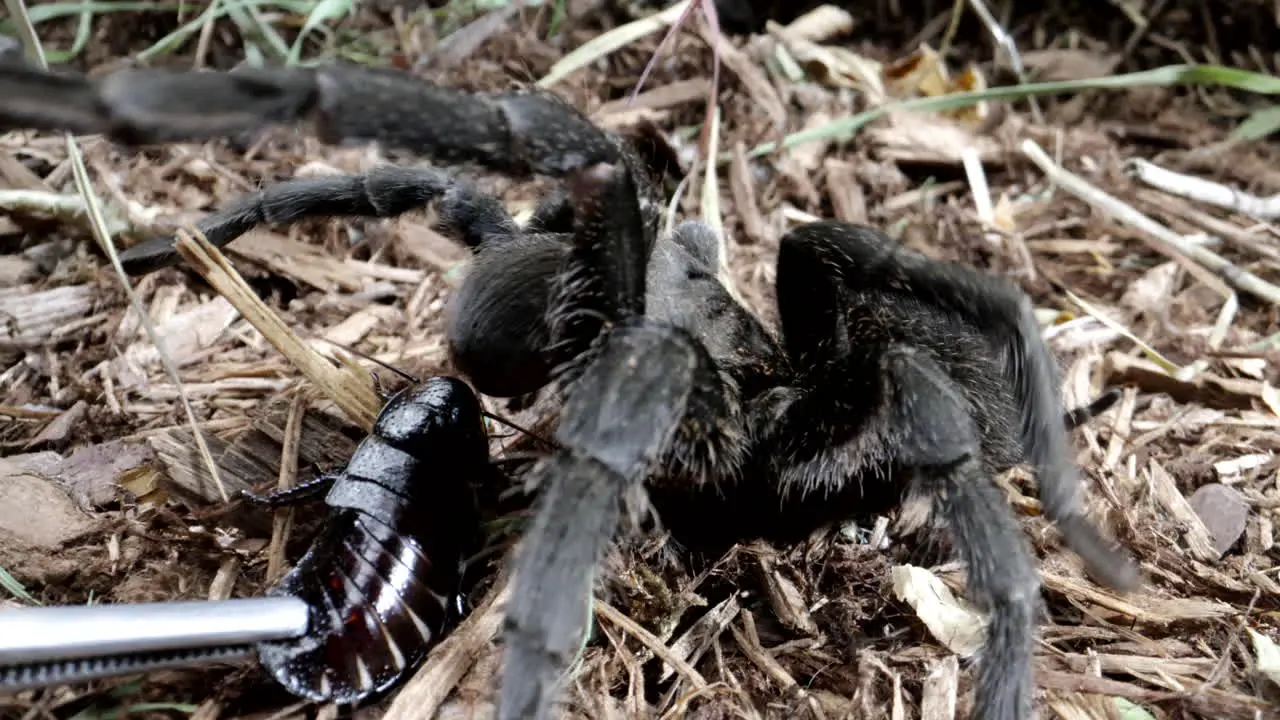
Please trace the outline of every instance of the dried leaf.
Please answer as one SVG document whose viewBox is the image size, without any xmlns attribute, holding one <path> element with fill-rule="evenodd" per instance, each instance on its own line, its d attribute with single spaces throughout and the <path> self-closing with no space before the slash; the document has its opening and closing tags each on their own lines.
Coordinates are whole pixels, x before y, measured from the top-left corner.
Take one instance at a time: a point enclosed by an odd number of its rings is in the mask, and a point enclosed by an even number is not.
<svg viewBox="0 0 1280 720">
<path fill-rule="evenodd" d="M 816 43 L 820 43 L 835 37 L 851 32 L 855 24 L 853 16 L 845 10 L 835 5 L 824 4 L 802 15 L 786 26 L 787 33 L 792 37 Z"/>
<path fill-rule="evenodd" d="M 1189 501 L 1191 507 L 1203 522 L 1212 537 L 1214 547 L 1220 555 L 1232 547 L 1244 532 L 1251 507 L 1238 490 L 1219 483 L 1211 483 L 1202 486 L 1193 494 Z"/>
<path fill-rule="evenodd" d="M 971 657 L 984 643 L 986 620 L 984 616 L 954 596 L 946 585 L 935 575 L 927 569 L 911 565 L 900 565 L 892 568 L 891 573 L 895 596 L 911 605 L 933 636 L 949 649 L 962 657 Z"/>
<path fill-rule="evenodd" d="M 1114 697 L 1116 707 L 1120 720 L 1155 720 L 1154 716 L 1144 708 L 1124 698 Z"/>
<path fill-rule="evenodd" d="M 1280 647 L 1270 638 L 1250 628 L 1247 628 L 1254 645 L 1257 667 L 1257 671 L 1265 676 L 1273 683 L 1280 687 Z"/>
</svg>

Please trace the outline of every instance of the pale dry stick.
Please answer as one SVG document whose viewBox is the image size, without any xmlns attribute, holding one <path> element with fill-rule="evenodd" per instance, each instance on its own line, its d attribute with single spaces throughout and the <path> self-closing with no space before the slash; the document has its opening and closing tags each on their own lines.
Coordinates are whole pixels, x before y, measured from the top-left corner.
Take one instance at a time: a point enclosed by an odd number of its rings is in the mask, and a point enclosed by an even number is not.
<svg viewBox="0 0 1280 720">
<path fill-rule="evenodd" d="M 808 706 L 816 720 L 827 720 L 825 713 L 815 698 L 809 694 L 779 662 L 761 645 L 751 611 L 742 611 L 738 617 L 743 626 L 741 630 L 731 624 L 728 629 L 743 652 L 754 665 L 780 685 L 785 692 L 793 693 Z"/>
<path fill-rule="evenodd" d="M 94 190 L 76 139 L 71 133 L 63 133 L 76 187 L 84 201 L 93 236 L 112 264 L 130 301 L 131 307 L 137 314 L 168 375 L 174 382 L 200 455 L 207 467 L 222 500 L 227 503 L 230 499 L 215 462 L 199 427 L 194 411 L 184 390 L 175 364 L 162 342 L 120 262 L 100 203 Z M 41 69 L 48 70 L 48 65 L 42 46 L 31 22 L 23 0 L 6 0 L 6 5 L 28 51 Z"/>
<path fill-rule="evenodd" d="M 299 446 L 301 437 L 301 430 L 305 413 L 305 403 L 301 395 L 296 395 L 291 402 L 285 426 L 277 488 L 281 491 L 286 491 L 295 485 L 298 471 Z M 268 561 L 266 573 L 266 581 L 274 583 L 286 570 L 285 547 L 294 517 L 294 507 L 288 505 L 277 509 L 273 515 L 272 532 L 268 549 Z"/>
<path fill-rule="evenodd" d="M 1211 181 L 1166 169 L 1142 158 L 1132 158 L 1125 163 L 1124 170 L 1128 176 L 1162 191 L 1195 201 L 1246 214 L 1265 221 L 1280 218 L 1280 194 L 1263 198 Z"/>
<path fill-rule="evenodd" d="M 1168 194 L 1154 189 L 1143 189 L 1134 194 L 1136 198 L 1173 216 L 1197 226 L 1206 232 L 1273 263 L 1280 263 L 1280 246 L 1267 234 L 1243 227 L 1239 227 L 1228 220 L 1211 215 L 1198 207 Z M 1254 224 L 1255 228 L 1261 226 L 1265 228 L 1265 223 Z"/>
<path fill-rule="evenodd" d="M 967 0 L 970 6 L 980 18 L 991 34 L 995 42 L 1005 53 L 1011 67 L 1020 83 L 1025 84 L 1027 80 L 1026 70 L 1014 40 L 995 18 L 982 0 Z M 1035 95 L 1030 95 L 1026 98 L 1032 113 L 1033 121 L 1038 125 L 1045 123 Z"/>
<path fill-rule="evenodd" d="M 1135 343 L 1142 351 L 1148 357 L 1170 375 L 1176 375 L 1183 371 L 1182 367 L 1165 357 L 1158 351 L 1121 324 L 1109 317 L 1099 309 L 1078 296 L 1069 289 L 1064 289 L 1064 295 L 1082 310 L 1103 325 L 1115 331 Z"/>
<path fill-rule="evenodd" d="M 737 303 L 746 306 L 745 301 L 733 278 L 729 265 L 729 240 L 723 224 L 719 198 L 720 192 L 716 162 L 707 162 L 705 169 L 704 180 L 701 190 L 701 218 L 714 229 L 719 241 L 719 264 L 717 271 L 722 284 Z M 719 150 L 721 113 L 718 107 L 712 106 L 709 113 L 711 120 L 708 130 L 706 158 L 718 158 Z"/>
<path fill-rule="evenodd" d="M 1092 675 L 1037 668 L 1036 680 L 1039 687 L 1127 698 L 1132 702 L 1151 704 L 1162 702 L 1174 702 L 1183 705 L 1191 710 L 1224 720 L 1280 720 L 1280 711 L 1259 699 L 1210 688 L 1196 687 L 1185 693 L 1152 690 L 1129 683 Z"/>
<path fill-rule="evenodd" d="M 261 301 L 222 253 L 201 234 L 178 230 L 174 247 L 200 275 L 236 308 L 253 327 L 328 397 L 334 401 L 352 421 L 367 433 L 371 431 L 375 417 L 382 404 L 373 388 L 371 376 L 351 371 L 348 367 L 336 367 L 297 336 L 281 318 Z"/>
<path fill-rule="evenodd" d="M 674 24 L 685 12 L 695 0 L 682 0 L 659 13 L 615 28 L 599 35 L 570 52 L 554 64 L 545 76 L 536 83 L 538 87 L 547 88 L 563 79 L 573 72 L 609 55 L 625 46 Z"/>
<path fill-rule="evenodd" d="M 1122 201 L 1096 187 L 1052 161 L 1046 153 L 1030 138 L 1021 143 L 1022 152 L 1045 173 L 1051 181 L 1096 209 L 1108 214 L 1118 221 L 1142 231 L 1144 238 L 1155 250 L 1174 259 L 1188 258 L 1217 274 L 1237 289 L 1247 292 L 1273 304 L 1280 304 L 1280 287 L 1268 282 L 1207 249 L 1188 242 L 1186 238 L 1162 226 Z"/>
<path fill-rule="evenodd" d="M 661 640 L 618 610 L 602 600 L 596 599 L 593 603 L 594 612 L 597 616 L 608 620 L 636 639 L 657 657 L 676 669 L 695 689 L 704 688 L 709 684 L 698 671 L 671 651 Z"/>
<path fill-rule="evenodd" d="M 973 198 L 976 213 L 980 222 L 988 228 L 995 227 L 994 206 L 991 197 L 989 185 L 977 151 L 973 146 L 965 146 L 961 152 L 963 165 Z M 1002 244 L 1003 238 L 999 232 L 987 231 L 983 237 L 992 244 Z"/>
<path fill-rule="evenodd" d="M 502 625 L 506 606 L 510 599 L 511 587 L 505 576 L 500 576 L 479 607 L 437 646 L 432 650 L 425 663 L 397 695 L 382 720 L 419 720 L 435 717 L 439 708 L 497 635 Z"/>
</svg>

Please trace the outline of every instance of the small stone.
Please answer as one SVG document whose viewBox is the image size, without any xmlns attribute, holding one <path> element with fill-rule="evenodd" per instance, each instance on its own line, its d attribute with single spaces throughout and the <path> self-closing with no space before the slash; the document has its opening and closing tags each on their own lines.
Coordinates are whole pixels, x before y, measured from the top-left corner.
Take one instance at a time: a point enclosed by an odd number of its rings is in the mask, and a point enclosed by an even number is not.
<svg viewBox="0 0 1280 720">
<path fill-rule="evenodd" d="M 1218 483 L 1211 483 L 1199 487 L 1189 500 L 1190 505 L 1206 526 L 1213 538 L 1214 545 L 1219 554 L 1225 554 L 1239 539 L 1245 530 L 1250 506 L 1241 493 L 1232 487 Z"/>
</svg>

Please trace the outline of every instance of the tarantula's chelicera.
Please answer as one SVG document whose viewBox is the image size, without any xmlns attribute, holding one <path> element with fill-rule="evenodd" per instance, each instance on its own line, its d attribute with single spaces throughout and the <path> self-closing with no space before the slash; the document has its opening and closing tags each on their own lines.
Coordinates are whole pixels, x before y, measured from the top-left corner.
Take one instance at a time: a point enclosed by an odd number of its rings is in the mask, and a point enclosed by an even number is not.
<svg viewBox="0 0 1280 720">
<path fill-rule="evenodd" d="M 1036 471 L 1044 510 L 1096 578 L 1113 588 L 1132 589 L 1140 581 L 1135 564 L 1084 518 L 1081 477 L 1070 457 L 1055 363 L 1039 334 L 1028 298 L 1007 282 L 908 252 L 871 228 L 835 222 L 804 224 L 783 236 L 776 271 L 782 342 L 731 296 L 717 275 L 721 249 L 714 231 L 693 221 L 659 235 L 660 192 L 634 151 L 562 103 L 539 93 L 471 95 L 430 85 L 403 73 L 346 67 L 213 73 L 128 72 L 92 80 L 0 65 L 0 93 L 19 100 L 0 109 L 0 125 L 101 132 L 131 142 L 201 138 L 311 116 L 326 140 L 376 139 L 444 160 L 475 160 L 497 170 L 569 176 L 568 191 L 543 202 L 529 227 L 518 228 L 496 200 L 468 189 L 437 170 L 386 168 L 357 176 L 292 181 L 268 187 L 199 225 L 216 244 L 226 244 L 258 222 L 287 222 L 314 215 L 392 216 L 437 200 L 441 217 L 475 250 L 472 270 L 451 300 L 450 346 L 457 364 L 483 394 L 521 397 L 553 382 L 564 401 L 556 436 L 561 448 L 529 470 L 539 494 L 533 519 L 516 555 L 513 599 L 508 606 L 499 718 L 549 718 L 563 674 L 582 645 L 596 565 L 624 515 L 647 495 L 677 539 L 693 548 L 751 536 L 785 537 L 913 497 L 927 499 L 949 528 L 968 570 L 971 595 L 992 614 L 977 684 L 975 718 L 1021 720 L 1032 717 L 1032 651 L 1039 587 L 1032 554 L 991 475 L 1026 460 Z M 170 240 L 134 245 L 123 256 L 133 272 L 173 262 Z M 734 507 L 715 528 L 688 511 L 707 502 Z"/>
</svg>

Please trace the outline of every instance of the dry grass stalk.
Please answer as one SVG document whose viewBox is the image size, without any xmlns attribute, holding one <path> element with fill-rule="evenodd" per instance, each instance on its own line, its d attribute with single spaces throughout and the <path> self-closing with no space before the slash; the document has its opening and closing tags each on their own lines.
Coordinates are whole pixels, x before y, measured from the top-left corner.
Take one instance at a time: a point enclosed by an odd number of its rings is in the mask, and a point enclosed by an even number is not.
<svg viewBox="0 0 1280 720">
<path fill-rule="evenodd" d="M 374 419 L 382 403 L 374 390 L 371 377 L 366 374 L 354 372 L 347 368 L 339 369 L 305 343 L 269 308 L 261 301 L 220 251 L 200 235 L 193 235 L 179 231 L 176 246 L 179 253 L 269 341 L 281 354 L 285 356 L 322 392 L 336 403 L 365 432 L 371 431 Z"/>
<path fill-rule="evenodd" d="M 277 487 L 278 491 L 285 491 L 293 487 L 297 482 L 299 447 L 302 429 L 302 419 L 305 412 L 305 406 L 300 397 L 296 395 L 290 404 L 281 453 Z M 292 526 L 294 511 L 293 507 L 278 507 L 273 515 L 272 532 L 267 554 L 268 561 L 266 575 L 268 582 L 274 582 L 287 571 L 284 549 Z"/>
<path fill-rule="evenodd" d="M 1033 140 L 1027 139 L 1021 145 L 1022 151 L 1049 177 L 1050 181 L 1124 224 L 1141 230 L 1144 238 L 1155 250 L 1175 259 L 1185 258 L 1198 263 L 1221 276 L 1233 286 L 1274 304 L 1280 304 L 1280 288 L 1201 246 L 1188 242 L 1186 238 L 1170 231 L 1108 193 L 1092 185 L 1054 162 Z"/>
</svg>

